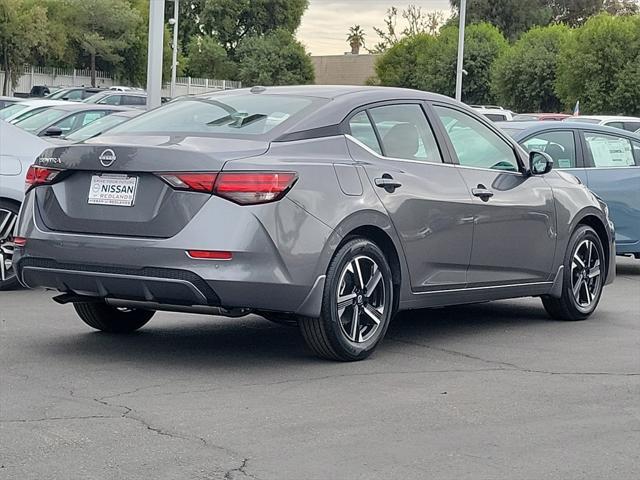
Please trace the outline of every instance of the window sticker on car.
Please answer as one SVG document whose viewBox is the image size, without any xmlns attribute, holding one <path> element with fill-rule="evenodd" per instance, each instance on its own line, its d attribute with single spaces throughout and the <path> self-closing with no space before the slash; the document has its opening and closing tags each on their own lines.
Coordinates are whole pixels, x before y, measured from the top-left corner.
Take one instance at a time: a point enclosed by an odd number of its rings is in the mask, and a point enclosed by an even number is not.
<svg viewBox="0 0 640 480">
<path fill-rule="evenodd" d="M 635 164 L 630 142 L 626 139 L 607 136 L 586 135 L 586 139 L 592 154 L 593 159 L 596 167 L 621 167 L 632 166 Z"/>
</svg>

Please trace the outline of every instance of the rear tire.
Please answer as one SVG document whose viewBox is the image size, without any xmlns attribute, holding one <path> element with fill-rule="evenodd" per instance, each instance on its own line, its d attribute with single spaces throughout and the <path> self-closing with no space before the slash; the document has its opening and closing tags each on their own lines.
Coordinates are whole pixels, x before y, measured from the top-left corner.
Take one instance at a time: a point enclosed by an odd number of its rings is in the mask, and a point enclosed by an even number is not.
<svg viewBox="0 0 640 480">
<path fill-rule="evenodd" d="M 93 328 L 104 332 L 113 333 L 130 333 L 137 330 L 146 324 L 154 315 L 156 311 L 118 308 L 99 302 L 94 303 L 74 303 L 74 307 L 79 317 L 88 325 Z"/>
<path fill-rule="evenodd" d="M 606 259 L 601 241 L 595 231 L 590 226 L 580 225 L 570 238 L 564 261 L 562 296 L 558 298 L 542 296 L 543 307 L 553 319 L 571 321 L 584 320 L 590 316 L 598 305 L 602 292 L 606 272 L 605 267 Z"/>
<path fill-rule="evenodd" d="M 377 245 L 364 238 L 356 238 L 348 242 L 337 251 L 328 268 L 324 290 L 321 314 L 319 318 L 304 318 L 299 321 L 300 330 L 307 344 L 316 355 L 322 358 L 341 361 L 356 361 L 365 359 L 371 354 L 384 337 L 394 311 L 394 292 L 391 269 L 385 255 Z"/>
<path fill-rule="evenodd" d="M 19 286 L 13 263 L 14 248 L 13 239 L 19 211 L 20 205 L 10 201 L 0 199 L 0 291 L 18 288 Z"/>
</svg>

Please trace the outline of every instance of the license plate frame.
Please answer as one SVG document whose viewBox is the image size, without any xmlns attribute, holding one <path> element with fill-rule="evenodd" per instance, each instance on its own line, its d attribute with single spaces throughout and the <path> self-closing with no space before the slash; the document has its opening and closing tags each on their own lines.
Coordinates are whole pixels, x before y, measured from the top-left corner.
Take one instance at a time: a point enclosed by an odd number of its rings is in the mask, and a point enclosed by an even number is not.
<svg viewBox="0 0 640 480">
<path fill-rule="evenodd" d="M 139 177 L 122 174 L 93 174 L 91 178 L 87 199 L 88 205 L 131 207 L 135 205 L 135 201 L 138 191 L 138 185 Z"/>
</svg>

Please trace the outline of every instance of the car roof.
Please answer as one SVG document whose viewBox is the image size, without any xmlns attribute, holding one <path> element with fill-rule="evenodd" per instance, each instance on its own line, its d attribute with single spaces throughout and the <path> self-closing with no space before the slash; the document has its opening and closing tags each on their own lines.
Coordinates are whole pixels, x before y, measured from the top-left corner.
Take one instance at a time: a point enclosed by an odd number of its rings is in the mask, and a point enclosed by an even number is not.
<svg viewBox="0 0 640 480">
<path fill-rule="evenodd" d="M 20 103 L 28 106 L 37 107 L 44 106 L 63 105 L 67 105 L 69 102 L 61 100 L 35 99 L 30 99 Z"/>
<path fill-rule="evenodd" d="M 292 135 L 307 131 L 337 126 L 341 121 L 355 109 L 368 104 L 396 100 L 425 101 L 436 101 L 453 104 L 454 100 L 449 97 L 429 92 L 410 89 L 391 87 L 358 86 L 340 85 L 303 85 L 295 86 L 258 87 L 211 92 L 192 97 L 184 98 L 219 99 L 228 96 L 235 96 L 251 94 L 260 95 L 283 95 L 305 97 L 317 100 L 319 104 L 312 114 L 305 116 L 290 124 L 278 139 L 282 141 L 293 139 Z M 463 106 L 472 111 L 469 107 Z"/>
<path fill-rule="evenodd" d="M 617 120 L 621 121 L 630 120 L 640 120 L 639 117 L 628 116 L 612 115 L 580 115 L 580 118 L 597 120 L 604 121 Z"/>
<path fill-rule="evenodd" d="M 53 106 L 51 109 L 62 111 L 74 112 L 78 111 L 91 110 L 108 110 L 119 111 L 130 110 L 132 109 L 122 106 L 109 105 L 99 104 L 91 104 L 76 102 L 64 102 L 64 105 L 59 105 Z"/>
<path fill-rule="evenodd" d="M 297 86 L 273 86 L 265 87 L 257 86 L 250 88 L 235 89 L 210 92 L 198 95 L 205 98 L 228 95 L 234 95 L 252 93 L 270 95 L 279 95 L 302 96 L 314 97 L 328 99 L 335 99 L 339 97 L 346 96 L 370 97 L 374 101 L 378 99 L 393 99 L 397 98 L 434 100 L 446 98 L 450 98 L 428 92 L 411 89 L 392 87 L 360 86 L 350 85 L 299 85 Z"/>
<path fill-rule="evenodd" d="M 520 121 L 516 122 L 497 122 L 494 124 L 500 128 L 518 132 L 511 136 L 517 140 L 541 131 L 560 130 L 574 129 L 579 130 L 586 130 L 612 134 L 619 136 L 624 136 L 634 138 L 640 137 L 632 132 L 617 128 L 594 124 L 567 121 L 559 122 Z"/>
</svg>

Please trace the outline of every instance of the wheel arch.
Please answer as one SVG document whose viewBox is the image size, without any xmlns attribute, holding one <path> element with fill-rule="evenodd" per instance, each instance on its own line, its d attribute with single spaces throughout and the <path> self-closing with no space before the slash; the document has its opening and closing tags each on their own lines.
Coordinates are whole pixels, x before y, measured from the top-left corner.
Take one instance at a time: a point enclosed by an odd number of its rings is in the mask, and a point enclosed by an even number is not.
<svg viewBox="0 0 640 480">
<path fill-rule="evenodd" d="M 606 260 L 605 265 L 606 272 L 604 278 L 608 277 L 611 259 L 611 252 L 609 247 L 610 241 L 608 232 L 602 219 L 598 216 L 588 212 L 579 218 L 572 230 L 573 231 L 580 226 L 584 225 L 592 228 L 596 233 L 600 239 Z"/>
</svg>

